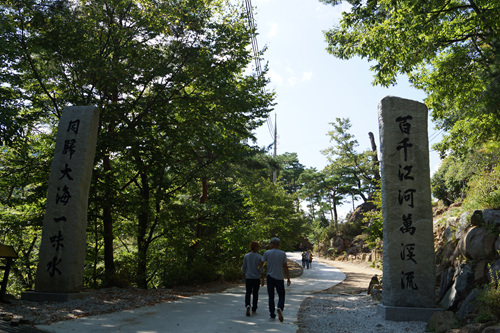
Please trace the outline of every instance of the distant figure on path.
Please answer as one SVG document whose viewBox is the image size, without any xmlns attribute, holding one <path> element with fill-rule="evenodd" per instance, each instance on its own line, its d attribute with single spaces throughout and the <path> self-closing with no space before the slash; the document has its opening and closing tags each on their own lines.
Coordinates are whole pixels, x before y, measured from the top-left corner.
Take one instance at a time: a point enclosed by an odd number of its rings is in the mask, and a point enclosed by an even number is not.
<svg viewBox="0 0 500 333">
<path fill-rule="evenodd" d="M 307 252 L 303 251 L 301 256 L 302 258 L 302 267 L 305 268 L 306 266 L 306 253 Z"/>
<path fill-rule="evenodd" d="M 245 303 L 246 309 L 246 316 L 250 316 L 250 307 L 253 314 L 255 314 L 258 306 L 258 296 L 260 284 L 260 279 L 264 280 L 263 268 L 259 268 L 259 265 L 262 260 L 262 256 L 258 253 L 260 246 L 258 242 L 252 241 L 249 246 L 252 251 L 245 255 L 243 259 L 242 272 L 244 276 L 246 285 Z M 250 305 L 251 297 L 253 294 L 253 298 L 252 307 Z"/>
<path fill-rule="evenodd" d="M 261 262 L 258 267 L 259 271 L 263 266 L 266 261 L 267 263 L 267 288 L 269 299 L 269 310 L 271 319 L 275 319 L 276 317 L 275 311 L 277 311 L 279 319 L 283 323 L 283 314 L 285 299 L 284 274 L 287 278 L 287 287 L 291 284 L 289 271 L 287 261 L 286 253 L 280 250 L 279 251 L 280 239 L 275 237 L 271 239 L 270 243 L 271 249 L 265 252 Z M 275 307 L 275 298 L 274 289 L 276 289 L 279 298 L 277 310 Z M 264 284 L 262 280 L 262 282 L 262 287 Z"/>
<path fill-rule="evenodd" d="M 306 249 L 305 256 L 306 266 L 308 270 L 310 267 L 310 266 L 312 259 L 312 255 L 310 251 L 308 250 L 310 249 Z"/>
</svg>

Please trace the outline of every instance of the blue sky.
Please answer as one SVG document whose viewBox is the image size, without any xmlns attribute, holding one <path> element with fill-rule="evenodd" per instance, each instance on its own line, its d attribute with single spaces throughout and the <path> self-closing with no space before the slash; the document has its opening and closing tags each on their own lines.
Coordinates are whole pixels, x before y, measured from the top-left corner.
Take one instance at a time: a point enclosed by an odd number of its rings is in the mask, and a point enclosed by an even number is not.
<svg viewBox="0 0 500 333">
<path fill-rule="evenodd" d="M 268 63 L 270 83 L 267 90 L 273 90 L 277 93 L 275 110 L 277 117 L 278 139 L 278 154 L 297 152 L 301 164 L 321 170 L 329 163 L 320 151 L 331 146 L 327 132 L 333 129 L 329 122 L 334 122 L 336 118 L 349 118 L 352 125 L 351 132 L 359 142 L 359 151 L 370 149 L 368 132 L 373 132 L 379 147 L 378 112 L 378 103 L 384 97 L 390 95 L 423 102 L 426 94 L 411 87 L 405 77 L 400 78 L 397 85 L 388 89 L 372 86 L 373 76 L 368 61 L 364 59 L 340 60 L 327 53 L 323 31 L 328 30 L 339 22 L 342 11 L 348 9 L 348 5 L 337 6 L 325 5 L 317 0 L 252 0 L 254 17 L 258 32 L 257 40 L 260 48 L 267 47 L 262 65 Z M 256 132 L 259 146 L 267 146 L 272 143 L 272 137 L 266 125 Z M 439 161 L 436 152 L 431 152 L 430 168 L 434 171 Z M 433 124 L 429 122 L 429 137 L 436 133 Z M 431 141 L 430 144 L 438 142 L 438 138 Z M 272 118 L 274 123 L 274 112 Z"/>
</svg>

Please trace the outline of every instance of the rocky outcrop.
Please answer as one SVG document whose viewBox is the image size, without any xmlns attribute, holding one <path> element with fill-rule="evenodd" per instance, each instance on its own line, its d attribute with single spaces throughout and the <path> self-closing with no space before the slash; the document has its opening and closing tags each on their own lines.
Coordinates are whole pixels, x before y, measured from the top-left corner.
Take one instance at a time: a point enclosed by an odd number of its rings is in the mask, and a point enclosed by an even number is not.
<svg viewBox="0 0 500 333">
<path fill-rule="evenodd" d="M 436 255 L 437 273 L 436 288 L 436 302 L 441 307 L 452 312 L 457 320 L 467 325 L 459 331 L 474 332 L 481 327 L 477 332 L 485 332 L 494 328 L 490 325 L 472 325 L 473 321 L 477 315 L 476 304 L 479 289 L 486 283 L 496 282 L 500 276 L 500 259 L 499 252 L 500 242 L 498 230 L 500 223 L 500 210 L 478 210 L 473 212 L 466 212 L 456 217 L 442 218 L 434 221 L 434 232 Z"/>
</svg>

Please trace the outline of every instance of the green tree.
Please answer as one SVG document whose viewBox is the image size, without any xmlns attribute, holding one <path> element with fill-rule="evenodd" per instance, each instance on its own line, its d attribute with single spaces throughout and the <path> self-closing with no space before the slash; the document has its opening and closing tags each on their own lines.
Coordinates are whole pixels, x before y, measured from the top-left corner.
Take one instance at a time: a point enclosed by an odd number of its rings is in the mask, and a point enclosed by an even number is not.
<svg viewBox="0 0 500 333">
<path fill-rule="evenodd" d="M 331 163 L 328 167 L 331 171 L 330 174 L 337 174 L 339 178 L 339 182 L 345 190 L 339 193 L 343 196 L 350 195 L 353 201 L 360 197 L 365 203 L 377 187 L 376 174 L 378 174 L 378 166 L 372 157 L 374 152 L 368 150 L 360 153 L 355 150 L 359 146 L 358 142 L 349 131 L 352 126 L 348 118 L 337 118 L 335 123 L 329 123 L 335 128 L 327 133 L 330 135 L 330 140 L 335 145 L 322 151 Z"/>
<path fill-rule="evenodd" d="M 280 160 L 280 164 L 283 166 L 280 172 L 280 179 L 284 184 L 286 191 L 291 194 L 297 192 L 302 186 L 299 180 L 301 175 L 304 171 L 305 167 L 299 161 L 297 153 L 284 153 L 286 154 L 279 155 L 278 158 Z"/>
<path fill-rule="evenodd" d="M 91 222 L 89 229 L 94 235 L 94 272 L 98 271 L 99 257 L 103 256 L 107 282 L 113 284 L 115 272 L 114 247 L 121 243 L 136 263 L 136 284 L 144 288 L 153 274 L 149 273 L 147 265 L 152 255 L 149 249 L 163 237 L 176 237 L 165 230 L 178 215 L 188 220 L 186 231 L 175 243 L 187 242 L 194 247 L 200 240 L 200 229 L 208 223 L 204 215 L 208 186 L 217 168 L 225 167 L 222 162 L 236 156 L 243 140 L 252 138 L 252 131 L 261 124 L 271 106 L 272 94 L 261 92 L 265 82 L 264 76 L 243 74 L 252 57 L 248 47 L 251 32 L 247 27 L 243 10 L 232 6 L 227 1 L 184 1 L 170 2 L 122 0 L 106 1 L 9 0 L 1 3 L 2 17 L 1 45 L 9 45 L 9 61 L 2 68 L 2 78 L 8 78 L 6 86 L 14 93 L 9 105 L 19 104 L 17 116 L 26 129 L 42 129 L 49 134 L 54 127 L 65 105 L 96 105 L 101 109 L 100 128 L 90 200 Z M 6 123 L 11 132 L 2 130 L 6 137 L 14 137 L 18 129 Z M 167 211 L 173 204 L 177 205 L 172 214 Z M 185 207 L 195 207 L 186 215 Z M 198 198 L 196 205 L 191 201 L 194 196 Z M 29 141 L 35 137 L 24 136 Z M 115 231 L 120 233 L 118 240 Z"/>
<path fill-rule="evenodd" d="M 328 45 L 328 52 L 341 59 L 348 59 L 359 56 L 373 62 L 371 69 L 375 72 L 374 84 L 389 86 L 395 84 L 398 74 L 406 74 L 414 86 L 425 91 L 428 96 L 425 101 L 427 105 L 432 111 L 433 120 L 437 123 L 438 128 L 449 133 L 436 146 L 443 156 L 451 151 L 463 156 L 485 143 L 498 141 L 500 130 L 499 104 L 500 96 L 500 4 L 495 0 L 476 1 L 472 0 L 437 1 L 391 0 L 365 1 L 347 0 L 351 7 L 348 12 L 344 12 L 339 25 L 333 28 L 325 34 Z M 338 0 L 319 0 L 325 3 L 336 5 L 344 1 Z"/>
</svg>

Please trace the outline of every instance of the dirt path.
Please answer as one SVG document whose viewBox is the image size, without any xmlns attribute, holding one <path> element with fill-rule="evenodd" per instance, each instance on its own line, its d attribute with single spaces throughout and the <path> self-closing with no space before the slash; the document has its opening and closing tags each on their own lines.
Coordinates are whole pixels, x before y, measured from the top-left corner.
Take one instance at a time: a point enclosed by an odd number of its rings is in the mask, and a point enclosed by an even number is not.
<svg viewBox="0 0 500 333">
<path fill-rule="evenodd" d="M 382 270 L 371 267 L 371 263 L 367 263 L 362 261 L 356 261 L 352 262 L 348 261 L 337 261 L 320 258 L 314 260 L 319 260 L 338 269 L 346 275 L 346 279 L 342 282 L 324 291 L 319 292 L 317 293 L 330 294 L 358 294 L 367 291 L 371 279 L 374 275 L 378 275 L 379 279 L 382 275 Z"/>
</svg>

